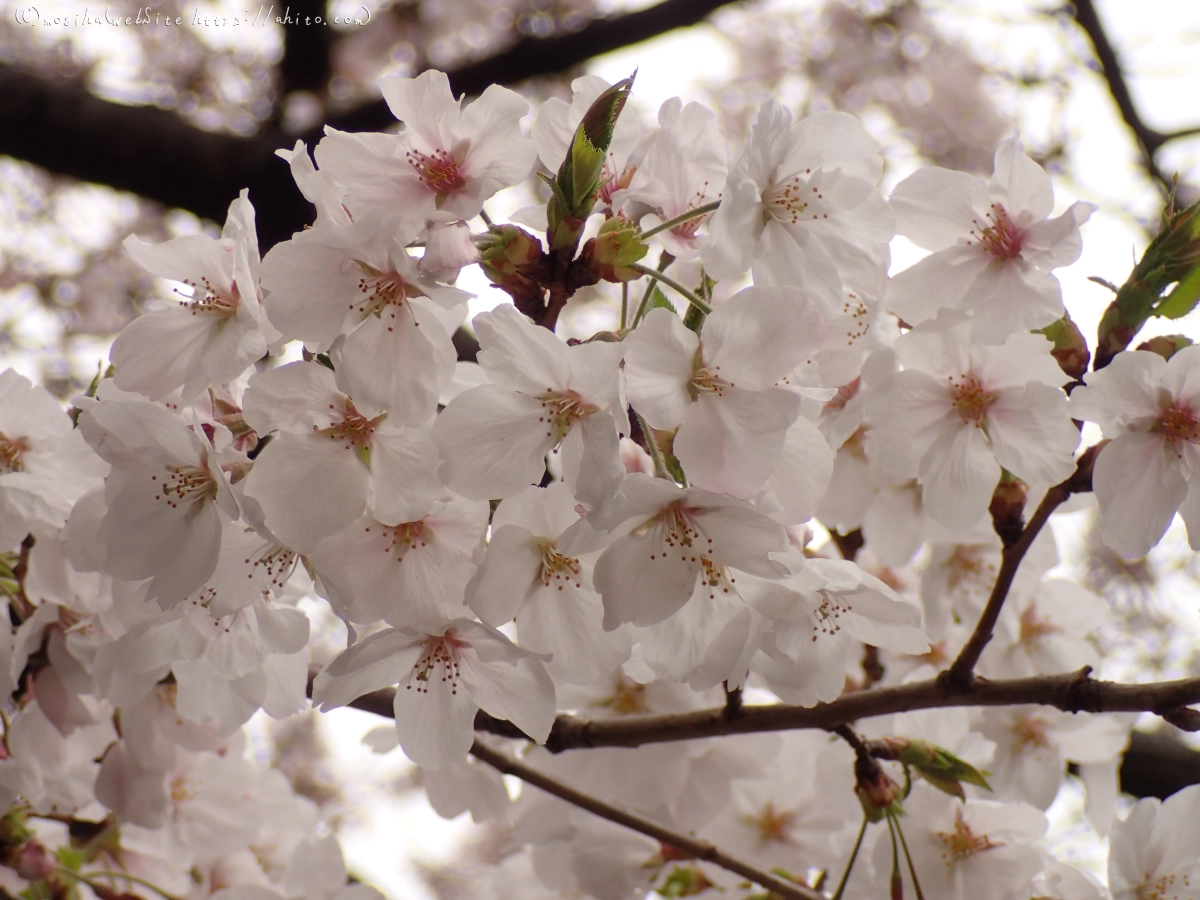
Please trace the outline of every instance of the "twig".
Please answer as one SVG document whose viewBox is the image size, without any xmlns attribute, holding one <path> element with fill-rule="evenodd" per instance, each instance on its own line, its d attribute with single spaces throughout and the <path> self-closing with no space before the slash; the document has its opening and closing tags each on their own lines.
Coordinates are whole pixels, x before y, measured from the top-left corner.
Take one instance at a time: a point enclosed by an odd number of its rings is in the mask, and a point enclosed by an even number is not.
<svg viewBox="0 0 1200 900">
<path fill-rule="evenodd" d="M 664 221 L 643 233 L 643 238 L 648 238 L 678 225 L 706 215 L 716 210 L 720 205 L 721 200 L 717 200 L 693 209 L 670 219 Z"/>
<path fill-rule="evenodd" d="M 1074 493 L 1090 491 L 1092 470 L 1097 452 L 1097 447 L 1090 447 L 1079 459 L 1075 473 L 1065 481 L 1049 490 L 1015 542 L 1003 549 L 1001 566 L 984 610 L 972 634 L 950 667 L 940 677 L 961 686 L 970 681 L 976 664 L 991 638 L 1015 576 L 1022 560 L 1053 512 Z"/>
<path fill-rule="evenodd" d="M 639 263 L 634 263 L 630 268 L 668 285 L 682 296 L 693 306 L 698 309 L 706 315 L 712 313 L 712 308 L 709 304 L 679 282 L 668 276 L 664 272 L 656 270 Z M 635 318 L 635 325 L 639 321 Z"/>
<path fill-rule="evenodd" d="M 779 896 L 791 900 L 825 900 L 824 894 L 782 879 L 774 874 L 761 870 L 725 853 L 709 842 L 697 840 L 601 801 L 511 759 L 476 739 L 470 751 L 475 758 L 505 774 L 512 775 L 546 792 L 593 814 L 648 836 L 661 843 L 680 850 L 692 857 L 711 863 L 750 880 Z"/>
</svg>

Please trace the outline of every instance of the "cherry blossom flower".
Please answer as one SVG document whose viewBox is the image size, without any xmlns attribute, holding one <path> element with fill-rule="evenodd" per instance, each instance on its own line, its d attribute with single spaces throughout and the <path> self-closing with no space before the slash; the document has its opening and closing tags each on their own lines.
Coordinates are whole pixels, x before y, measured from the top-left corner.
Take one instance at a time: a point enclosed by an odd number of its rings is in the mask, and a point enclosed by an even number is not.
<svg viewBox="0 0 1200 900">
<path fill-rule="evenodd" d="M 1110 839 L 1108 878 L 1114 900 L 1142 900 L 1146 898 L 1169 897 L 1190 900 L 1200 897 L 1200 831 L 1194 826 L 1200 811 L 1200 786 L 1193 785 L 1184 788 L 1163 801 L 1153 797 L 1139 800 L 1123 821 L 1114 826 Z"/>
<path fill-rule="evenodd" d="M 597 341 L 569 348 L 549 331 L 535 326 L 511 305 L 501 305 L 473 320 L 480 343 L 479 363 L 493 383 L 469 389 L 456 397 L 434 422 L 433 437 L 443 458 L 438 474 L 452 490 L 474 500 L 513 496 L 543 479 L 546 453 L 560 449 L 564 480 L 573 486 L 578 500 L 596 508 L 606 502 L 618 488 L 623 469 L 618 454 L 618 431 L 629 432 L 623 405 L 618 396 L 618 370 L 624 345 Z"/>
<path fill-rule="evenodd" d="M 328 594 L 332 607 L 342 617 L 354 623 L 371 623 L 384 620 L 397 627 L 412 626 L 436 627 L 453 618 L 467 615 L 462 594 L 474 570 L 473 560 L 481 547 L 488 524 L 489 505 L 449 495 L 432 503 L 425 512 L 409 521 L 388 525 L 369 515 L 315 545 L 306 556 Z"/>
<path fill-rule="evenodd" d="M 896 342 L 896 353 L 905 370 L 894 375 L 887 387 L 866 400 L 877 439 L 890 449 L 884 464 L 899 476 L 915 477 L 922 487 L 925 511 L 935 520 L 951 528 L 970 528 L 984 515 L 1003 468 L 1027 483 L 1048 487 L 1066 478 L 1074 469 L 1073 452 L 1080 437 L 1067 412 L 1065 395 L 1058 387 L 1064 376 L 1049 352 L 1049 342 L 1041 335 L 1013 334 L 999 347 L 981 346 L 971 338 L 971 322 L 961 315 L 945 312 L 936 320 L 914 329 Z"/>
<path fill-rule="evenodd" d="M 1075 202 L 1063 215 L 1049 219 L 1054 203 L 1052 184 L 1046 172 L 1025 154 L 1022 144 L 1015 137 L 1002 143 L 996 152 L 994 170 L 990 183 L 966 173 L 934 167 L 922 168 L 898 185 L 889 200 L 897 218 L 897 231 L 933 254 L 893 278 L 889 293 L 890 307 L 910 325 L 934 318 L 941 308 L 961 309 L 972 314 L 974 340 L 998 344 L 1014 332 L 1044 327 L 1064 316 L 1060 286 L 1051 270 L 1074 263 L 1083 248 L 1078 230 L 1096 208 L 1092 203 Z"/>
<path fill-rule="evenodd" d="M 852 115 L 838 112 L 820 112 L 793 124 L 792 114 L 772 98 L 761 108 L 746 149 L 730 171 L 720 207 L 709 222 L 710 237 L 701 254 L 710 276 L 724 279 L 753 268 L 756 282 L 800 286 L 817 292 L 831 312 L 841 302 L 843 277 L 852 280 L 888 259 L 888 244 L 894 233 L 893 215 L 875 187 L 883 168 L 878 146 Z"/>
<path fill-rule="evenodd" d="M 219 241 L 203 234 L 189 235 L 154 246 L 131 235 L 123 244 L 134 260 L 153 275 L 184 283 L 191 291 L 176 303 L 151 309 L 131 322 L 114 342 L 110 354 L 118 387 L 157 400 L 182 387 L 183 400 L 191 400 L 207 388 L 234 380 L 255 361 L 261 358 L 279 335 L 264 316 L 258 287 L 259 255 L 253 210 L 245 189 L 233 203 Z"/>
<path fill-rule="evenodd" d="M 1043 860 L 1034 844 L 1046 831 L 1048 822 L 1041 812 L 1027 804 L 977 800 L 960 801 L 919 781 L 904 804 L 905 814 L 900 820 L 924 896 L 949 900 L 1007 900 L 1018 895 L 1043 868 Z M 877 880 L 882 881 L 890 870 L 891 843 L 883 836 L 876 844 L 873 858 Z"/>
<path fill-rule="evenodd" d="M 575 557 L 558 551 L 557 540 L 580 519 L 570 488 L 560 481 L 546 488 L 530 487 L 525 492 L 502 501 L 493 515 L 487 552 L 466 589 L 467 603 L 484 622 L 497 627 L 515 619 L 522 647 L 555 656 L 546 666 L 554 680 L 588 684 L 623 663 L 630 653 L 630 637 L 622 630 L 606 633 L 601 629 L 603 613 L 600 598 L 592 588 L 592 571 L 597 553 L 582 553 Z"/>
<path fill-rule="evenodd" d="M 223 520 L 237 520 L 240 510 L 220 465 L 217 452 L 201 428 L 190 429 L 164 409 L 146 401 L 112 401 L 92 404 L 80 417 L 80 429 L 95 452 L 113 467 L 103 486 L 106 510 L 99 524 L 104 572 L 127 581 L 158 577 L 156 592 L 187 594 L 201 586 L 215 570 L 222 538 Z"/>
<path fill-rule="evenodd" d="M 626 340 L 625 382 L 630 401 L 653 429 L 677 429 L 672 448 L 691 482 L 706 489 L 751 498 L 780 463 L 788 431 L 800 412 L 800 399 L 795 392 L 775 386 L 818 347 L 824 331 L 821 315 L 800 290 L 792 288 L 748 288 L 718 306 L 706 319 L 698 336 L 686 328 L 676 315 L 665 309 L 653 309 Z M 808 434 L 798 435 L 802 451 Z"/>
<path fill-rule="evenodd" d="M 771 553 L 781 553 L 788 547 L 784 529 L 746 502 L 694 488 L 689 489 L 636 473 L 628 478 L 609 508 L 581 523 L 606 532 L 611 543 L 597 561 L 593 578 L 604 603 L 604 628 L 611 631 L 624 622 L 647 627 L 665 619 L 686 603 L 700 580 L 714 584 L 723 582 L 726 566 L 770 579 L 788 574 L 787 567 L 771 558 Z M 586 532 L 576 526 L 563 540 L 563 552 L 570 554 Z"/>
<path fill-rule="evenodd" d="M 651 139 L 645 157 L 626 189 L 616 193 L 612 201 L 618 205 L 636 202 L 645 204 L 654 212 L 640 220 L 642 228 L 647 229 L 719 199 L 719 193 L 726 180 L 728 151 L 713 112 L 699 103 L 691 102 L 685 106 L 677 96 L 666 101 L 659 109 L 660 131 Z M 699 246 L 698 230 L 710 216 L 705 213 L 658 234 L 664 246 L 674 257 L 688 259 L 697 255 Z"/>
<path fill-rule="evenodd" d="M 467 221 L 478 215 L 484 202 L 501 189 L 521 182 L 531 171 L 537 153 L 531 140 L 521 137 L 520 120 L 528 111 L 528 103 L 515 92 L 493 84 L 465 108 L 452 94 L 447 75 L 430 69 L 413 78 L 391 76 L 381 79 L 380 88 L 393 114 L 405 125 L 401 134 L 345 133 L 328 127 L 314 154 L 321 171 L 328 173 L 345 191 L 346 203 L 357 218 L 365 210 L 379 207 L 399 212 L 419 229 L 435 210 Z"/>
<path fill-rule="evenodd" d="M 554 686 L 543 666 L 546 657 L 519 648 L 498 631 L 467 619 L 456 619 L 431 634 L 414 628 L 388 629 L 375 633 L 336 656 L 317 677 L 312 695 L 323 711 L 345 705 L 361 695 L 391 684 L 397 684 L 394 706 L 396 728 L 401 748 L 412 761 L 428 769 L 437 769 L 463 761 L 472 743 L 475 713 L 481 708 L 497 718 L 507 719 L 538 743 L 546 740 L 555 716 Z"/>
<path fill-rule="evenodd" d="M 369 508 L 378 520 L 395 523 L 417 519 L 441 491 L 435 476 L 436 452 L 425 428 L 410 428 L 390 423 L 386 412 L 360 411 L 353 400 L 337 389 L 334 373 L 319 363 L 296 362 L 253 376 L 246 391 L 244 415 L 259 436 L 278 431 L 258 456 L 245 482 L 245 494 L 261 505 L 267 527 L 291 548 L 306 551 L 318 540 L 347 527 Z"/>
<path fill-rule="evenodd" d="M 1140 350 L 1118 354 L 1107 368 L 1085 375 L 1086 385 L 1071 394 L 1071 415 L 1100 424 L 1105 438 L 1111 439 L 1096 458 L 1093 478 L 1102 537 L 1111 548 L 1128 557 L 1143 556 L 1158 542 L 1180 510 L 1193 549 L 1200 549 L 1200 482 L 1192 484 L 1200 463 L 1200 347 L 1184 347 L 1168 361 L 1155 353 Z"/>
<path fill-rule="evenodd" d="M 314 229 L 275 246 L 263 260 L 263 287 L 268 293 L 265 305 L 273 323 L 289 338 L 300 338 L 319 350 L 327 350 L 339 335 L 347 335 L 338 348 L 338 376 L 346 391 L 361 402 L 382 408 L 403 424 L 424 423 L 434 412 L 439 394 L 454 374 L 455 351 L 437 312 L 462 305 L 470 296 L 466 292 L 440 285 L 421 273 L 418 262 L 404 249 L 405 233 L 397 234 L 385 217 L 368 215 L 351 225 Z"/>
</svg>

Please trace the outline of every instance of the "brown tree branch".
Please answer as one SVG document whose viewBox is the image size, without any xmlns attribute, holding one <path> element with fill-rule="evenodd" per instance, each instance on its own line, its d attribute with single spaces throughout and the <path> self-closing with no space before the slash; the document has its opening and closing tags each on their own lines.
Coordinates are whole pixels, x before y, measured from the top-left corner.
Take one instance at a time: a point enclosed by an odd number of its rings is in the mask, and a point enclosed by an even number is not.
<svg viewBox="0 0 1200 900">
<path fill-rule="evenodd" d="M 981 706 L 1043 705 L 1070 712 L 1149 712 L 1162 716 L 1174 716 L 1178 710 L 1200 702 L 1200 677 L 1143 684 L 1127 684 L 1092 679 L 1088 668 L 1076 672 L 992 681 L 978 677 L 965 686 L 938 679 L 848 693 L 837 700 L 808 707 L 780 704 L 743 706 L 736 717 L 729 718 L 723 706 L 681 713 L 627 716 L 597 720 L 566 714 L 558 715 L 545 746 L 552 752 L 584 748 L 637 746 L 730 735 L 805 729 L 832 730 L 865 718 L 924 709 Z M 359 697 L 349 706 L 391 718 L 394 689 L 388 688 Z M 512 724 L 481 712 L 474 723 L 477 730 L 517 739 L 528 738 Z"/>
<path fill-rule="evenodd" d="M 605 819 L 645 835 L 690 857 L 708 862 L 741 876 L 771 891 L 772 895 L 793 900 L 824 900 L 825 894 L 783 879 L 771 873 L 750 865 L 724 852 L 709 842 L 696 839 L 664 827 L 655 822 L 625 811 L 585 794 L 534 769 L 512 760 L 504 754 L 476 739 L 470 752 L 477 759 L 505 774 L 512 775 L 556 797 Z"/>
<path fill-rule="evenodd" d="M 1095 446 L 1085 451 L 1078 461 L 1076 471 L 1070 478 L 1049 490 L 1015 542 L 1003 549 L 1001 566 L 984 610 L 972 634 L 950 667 L 940 675 L 942 679 L 958 685 L 964 685 L 972 679 L 975 666 L 991 638 L 1010 589 L 1021 562 L 1053 512 L 1073 494 L 1091 491 L 1092 470 L 1099 448 Z"/>
<path fill-rule="evenodd" d="M 1132 97 L 1117 51 L 1110 41 L 1101 21 L 1093 0 L 1071 0 L 1075 20 L 1090 40 L 1101 72 L 1123 120 L 1134 136 L 1142 153 L 1142 164 L 1148 174 L 1166 190 L 1170 190 L 1171 182 L 1156 162 L 1157 151 L 1167 142 L 1200 132 L 1200 128 L 1185 129 L 1168 133 L 1158 131 L 1145 123 Z"/>
<path fill-rule="evenodd" d="M 171 207 L 179 207 L 222 223 L 230 203 L 245 186 L 257 210 L 260 247 L 264 250 L 289 237 L 313 219 L 313 210 L 294 185 L 287 166 L 274 155 L 276 149 L 292 147 L 296 140 L 270 124 L 252 138 L 207 132 L 192 126 L 171 112 L 148 106 L 125 106 L 99 99 L 78 83 L 47 80 L 9 66 L 0 65 L 0 153 L 29 161 L 52 172 L 129 191 Z M 592 57 L 696 22 L 734 0 L 667 0 L 649 8 L 608 19 L 597 19 L 578 31 L 544 39 L 524 38 L 506 50 L 447 74 L 456 93 L 478 94 L 492 83 L 515 83 L 531 77 L 568 70 Z M 318 85 L 304 83 L 304 60 L 312 51 L 296 44 L 327 28 L 292 28 L 284 61 L 285 86 L 316 89 Z M 382 100 L 330 119 L 329 124 L 343 130 L 376 130 L 396 122 Z M 322 128 L 302 136 L 310 144 L 320 139 Z M 308 76 L 319 81 L 320 72 Z"/>
</svg>

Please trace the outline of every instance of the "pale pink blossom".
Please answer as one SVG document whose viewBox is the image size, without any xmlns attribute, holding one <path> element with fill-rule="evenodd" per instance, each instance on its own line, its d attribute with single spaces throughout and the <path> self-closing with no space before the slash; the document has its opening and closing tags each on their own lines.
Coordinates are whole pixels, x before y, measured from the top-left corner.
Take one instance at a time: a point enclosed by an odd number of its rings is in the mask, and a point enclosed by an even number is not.
<svg viewBox="0 0 1200 900">
<path fill-rule="evenodd" d="M 1200 819 L 1200 786 L 1194 785 L 1179 790 L 1164 802 L 1154 797 L 1139 799 L 1125 819 L 1114 826 L 1110 839 L 1108 878 L 1114 900 L 1140 900 L 1159 897 L 1181 900 L 1198 900 L 1200 896 L 1200 830 L 1194 826 Z"/>
<path fill-rule="evenodd" d="M 1182 515 L 1193 549 L 1200 549 L 1200 431 L 1200 347 L 1184 347 L 1168 361 L 1149 351 L 1120 352 L 1105 369 L 1085 375 L 1086 385 L 1072 393 L 1070 408 L 1072 416 L 1098 423 L 1110 442 L 1099 452 L 1093 476 L 1102 537 L 1109 546 L 1126 557 L 1144 556 L 1165 533 L 1178 510 Z"/>
<path fill-rule="evenodd" d="M 317 677 L 312 695 L 323 711 L 345 705 L 365 693 L 393 684 L 397 685 L 394 704 L 396 728 L 401 748 L 414 763 L 433 770 L 465 760 L 472 742 L 475 713 L 481 708 L 495 717 L 508 720 L 536 741 L 545 742 L 555 715 L 555 689 L 543 665 L 545 657 L 521 649 L 496 630 L 468 619 L 456 619 L 436 631 L 427 632 L 411 628 L 380 630 L 336 656 Z"/>
<path fill-rule="evenodd" d="M 1075 262 L 1082 249 L 1079 228 L 1097 207 L 1079 201 L 1057 218 L 1049 218 L 1055 202 L 1049 175 L 1025 154 L 1022 144 L 1012 137 L 996 150 L 994 172 L 989 182 L 966 173 L 934 167 L 922 168 L 898 185 L 889 200 L 897 218 L 897 232 L 934 253 L 893 278 L 889 292 L 890 307 L 903 319 L 913 325 L 936 316 L 940 308 L 960 309 L 972 314 L 974 340 L 998 344 L 1013 332 L 1045 327 L 1064 315 L 1060 285 L 1052 270 Z"/>
</svg>

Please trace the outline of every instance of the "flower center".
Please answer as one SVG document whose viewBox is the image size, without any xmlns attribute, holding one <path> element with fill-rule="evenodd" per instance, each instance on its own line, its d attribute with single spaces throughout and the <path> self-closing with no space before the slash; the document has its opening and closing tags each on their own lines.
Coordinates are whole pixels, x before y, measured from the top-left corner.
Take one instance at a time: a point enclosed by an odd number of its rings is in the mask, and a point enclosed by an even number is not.
<svg viewBox="0 0 1200 900">
<path fill-rule="evenodd" d="M 794 811 L 782 810 L 777 810 L 772 802 L 767 802 L 756 815 L 743 817 L 743 822 L 756 828 L 761 842 L 791 843 L 791 833 L 796 821 L 797 816 Z"/>
<path fill-rule="evenodd" d="M 962 817 L 961 809 L 956 814 L 955 829 L 953 833 L 941 832 L 936 832 L 937 837 L 945 848 L 940 855 L 949 867 L 953 862 L 964 860 L 977 853 L 1003 845 L 993 843 L 987 835 L 975 836 Z"/>
<path fill-rule="evenodd" d="M 828 593 L 822 592 L 822 603 L 812 614 L 811 629 L 811 641 L 816 642 L 820 634 L 831 636 L 837 634 L 841 629 L 839 619 L 842 614 L 850 611 L 851 607 L 842 603 L 839 599 Z"/>
<path fill-rule="evenodd" d="M 785 224 L 794 225 L 806 220 L 828 219 L 828 214 L 824 212 L 823 195 L 818 187 L 809 185 L 807 176 L 811 175 L 811 169 L 805 169 L 803 175 L 797 173 L 769 185 L 763 193 L 764 220 L 772 216 Z"/>
<path fill-rule="evenodd" d="M 703 348 L 698 348 L 693 364 L 693 372 L 687 384 L 687 389 L 694 402 L 702 392 L 713 393 L 721 397 L 725 387 L 733 387 L 734 383 L 724 381 L 719 374 L 720 365 L 709 367 L 705 365 L 701 354 Z"/>
<path fill-rule="evenodd" d="M 992 258 L 1003 261 L 1012 260 L 1020 255 L 1023 246 L 1024 232 L 1016 226 L 1002 205 L 993 202 L 983 224 L 975 218 L 968 240 L 968 245 L 978 244 Z"/>
<path fill-rule="evenodd" d="M 1182 455 L 1178 446 L 1181 442 L 1200 443 L 1200 421 L 1193 410 L 1185 405 L 1173 404 L 1163 412 L 1151 430 L 1158 433 L 1177 455 Z"/>
<path fill-rule="evenodd" d="M 1023 611 L 1020 617 L 1019 638 L 1020 643 L 1027 647 L 1044 637 L 1053 634 L 1060 633 L 1061 629 L 1048 619 L 1038 618 L 1036 603 Z"/>
<path fill-rule="evenodd" d="M 706 556 L 701 556 L 699 560 L 702 572 L 702 583 L 710 587 L 709 599 L 715 599 L 716 588 L 720 587 L 722 593 L 726 594 L 730 593 L 730 587 L 737 580 L 729 576 L 724 567 L 716 564 Z"/>
<path fill-rule="evenodd" d="M 582 587 L 580 578 L 581 566 L 580 559 L 566 556 L 557 552 L 552 541 L 542 541 L 538 544 L 541 555 L 541 566 L 538 579 L 544 587 L 556 586 L 559 591 L 563 590 L 566 585 L 573 584 L 577 588 Z"/>
<path fill-rule="evenodd" d="M 422 654 L 410 672 L 406 689 L 411 690 L 415 687 L 418 693 L 428 693 L 430 680 L 440 677 L 440 681 L 449 683 L 451 694 L 457 694 L 459 674 L 458 649 L 464 645 L 452 630 L 441 636 L 427 635 Z"/>
<path fill-rule="evenodd" d="M 401 563 L 409 550 L 427 546 L 431 531 L 422 518 L 412 522 L 402 523 L 392 526 L 383 526 L 381 533 L 384 540 L 384 553 L 390 555 L 394 550 L 396 562 Z M 364 529 L 368 532 L 372 529 L 368 526 Z"/>
<path fill-rule="evenodd" d="M 616 170 L 615 156 L 611 151 L 603 164 L 599 178 L 600 185 L 597 195 L 598 200 L 606 207 L 611 207 L 613 193 L 617 191 L 628 187 L 636 171 L 636 166 L 628 166 L 618 177 Z"/>
<path fill-rule="evenodd" d="M 386 315 L 393 323 L 399 311 L 408 309 L 406 301 L 412 297 L 426 296 L 422 290 L 408 282 L 396 272 L 379 270 L 364 262 L 356 260 L 357 265 L 365 274 L 359 279 L 358 288 L 364 298 L 358 303 L 349 303 L 349 309 L 355 310 L 365 318 L 373 314 L 381 318 Z M 387 331 L 394 331 L 394 325 L 389 325 Z"/>
<path fill-rule="evenodd" d="M 23 471 L 22 456 L 31 448 L 26 437 L 9 438 L 0 431 L 0 472 L 16 472 Z"/>
<path fill-rule="evenodd" d="M 964 375 L 957 378 L 949 377 L 952 401 L 952 405 L 964 424 L 973 424 L 977 427 L 982 427 L 988 409 L 995 401 L 995 396 L 984 389 L 977 377 Z"/>
<path fill-rule="evenodd" d="M 190 299 L 180 301 L 180 305 L 191 310 L 192 315 L 205 314 L 225 318 L 231 318 L 236 316 L 239 303 L 237 287 L 233 285 L 228 291 L 215 287 L 208 278 L 204 276 L 199 283 L 187 280 L 181 282 L 193 288 Z"/>
<path fill-rule="evenodd" d="M 1153 882 L 1143 883 L 1136 888 L 1135 893 L 1136 900 L 1167 900 L 1167 898 L 1175 898 L 1179 896 L 1175 883 L 1177 878 L 1176 872 L 1161 876 Z M 1184 891 L 1188 891 L 1190 886 L 1188 876 L 1184 875 L 1181 879 Z"/>
<path fill-rule="evenodd" d="M 711 212 L 706 214 L 681 222 L 670 229 L 673 234 L 682 239 L 690 241 L 695 239 L 698 227 L 711 217 Z M 709 183 L 705 181 L 702 190 L 695 192 L 689 200 L 687 205 L 678 215 L 682 214 L 706 204 L 709 200 L 707 193 Z"/>
<path fill-rule="evenodd" d="M 327 436 L 332 440 L 343 440 L 347 449 L 353 448 L 366 451 L 377 427 L 386 417 L 386 412 L 370 420 L 357 411 L 352 401 L 347 398 L 341 420 L 323 429 L 313 426 L 313 431 L 317 434 Z M 334 404 L 329 405 L 330 410 L 336 410 Z"/>
<path fill-rule="evenodd" d="M 276 589 L 281 589 L 293 573 L 299 558 L 295 552 L 279 545 L 269 544 L 265 550 L 256 557 L 245 558 L 244 562 L 251 566 L 252 570 L 262 568 L 269 578 L 269 584 Z M 253 572 L 248 577 L 253 578 Z"/>
<path fill-rule="evenodd" d="M 449 152 L 443 149 L 439 149 L 430 154 L 425 154 L 418 151 L 410 150 L 406 154 L 409 164 L 413 167 L 422 183 L 438 195 L 439 200 L 446 195 L 465 186 L 466 180 L 460 171 L 457 162 Z"/>
<path fill-rule="evenodd" d="M 544 413 L 538 420 L 547 427 L 546 437 L 551 437 L 556 445 L 561 442 L 571 428 L 578 420 L 598 411 L 598 407 L 585 401 L 581 396 L 572 390 L 560 391 L 549 390 L 539 397 Z"/>
<path fill-rule="evenodd" d="M 628 715 L 649 712 L 646 695 L 646 685 L 628 679 L 618 672 L 613 694 L 595 705 L 611 709 L 616 715 Z"/>
<path fill-rule="evenodd" d="M 1036 716 L 1032 716 L 1019 721 L 1014 729 L 1014 733 L 1021 748 L 1039 748 L 1052 746 L 1047 733 L 1048 722 Z"/>
<path fill-rule="evenodd" d="M 157 492 L 155 496 L 156 501 L 161 500 L 174 509 L 178 509 L 181 504 L 190 507 L 216 497 L 218 490 L 218 482 L 206 465 L 196 466 L 167 466 L 168 475 L 160 482 L 157 474 L 150 476 L 150 480 L 156 483 Z"/>
</svg>

